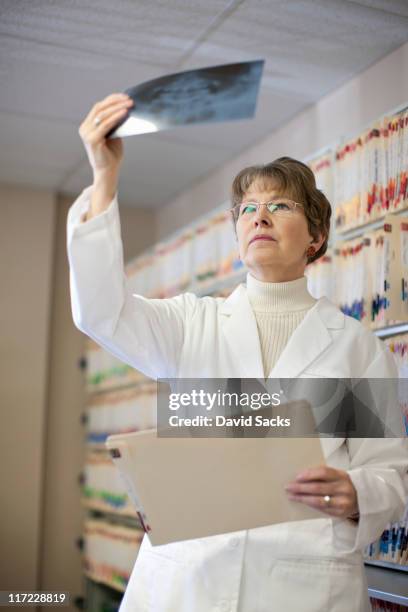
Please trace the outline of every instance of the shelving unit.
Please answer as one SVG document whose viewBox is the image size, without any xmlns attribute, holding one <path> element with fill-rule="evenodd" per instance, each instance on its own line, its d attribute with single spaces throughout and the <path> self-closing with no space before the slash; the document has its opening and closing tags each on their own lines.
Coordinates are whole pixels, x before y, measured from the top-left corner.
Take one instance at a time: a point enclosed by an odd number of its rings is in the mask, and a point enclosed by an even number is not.
<svg viewBox="0 0 408 612">
<path fill-rule="evenodd" d="M 383 339 L 397 335 L 402 334 L 408 333 L 408 323 L 403 323 L 399 324 L 391 325 L 384 328 L 380 328 L 372 331 L 379 337 Z"/>
<path fill-rule="evenodd" d="M 385 572 L 383 566 L 376 566 L 373 564 L 366 564 L 366 572 L 368 583 L 368 589 L 370 597 L 376 598 L 388 602 L 408 607 L 408 578 L 406 570 L 401 571 L 397 568 L 387 568 Z"/>
<path fill-rule="evenodd" d="M 119 608 L 121 600 L 124 592 L 116 588 L 116 586 L 108 585 L 96 580 L 95 577 L 85 573 L 86 581 L 86 587 L 85 596 L 87 602 L 92 602 L 92 612 L 117 612 Z"/>
<path fill-rule="evenodd" d="M 120 519 L 121 524 L 124 524 L 129 526 L 138 528 L 142 528 L 138 520 L 136 512 L 115 510 L 117 511 L 110 510 L 106 510 L 106 506 L 104 504 L 94 501 L 90 501 L 86 499 L 82 499 L 81 502 L 84 507 L 88 510 L 93 513 L 96 518 L 103 516 L 107 516 L 111 519 Z"/>
<path fill-rule="evenodd" d="M 122 367 L 120 362 L 88 339 L 87 350 L 87 405 L 81 420 L 87 431 L 86 440 L 87 455 L 83 473 L 80 478 L 83 494 L 81 501 L 86 513 L 84 543 L 84 575 L 86 583 L 87 609 L 93 612 L 117 612 L 144 533 L 136 513 L 130 503 L 120 476 L 112 462 L 105 445 L 105 439 L 116 428 L 122 431 L 139 429 L 142 424 L 134 400 L 149 397 L 156 384 L 127 366 Z M 116 545 L 117 557 L 113 554 Z"/>
<path fill-rule="evenodd" d="M 400 565 L 395 563 L 382 561 L 378 560 L 373 561 L 369 560 L 365 560 L 365 565 L 368 566 L 381 567 L 387 569 L 391 569 L 397 571 L 408 573 L 408 565 Z M 408 581 L 408 576 L 406 580 Z"/>
<path fill-rule="evenodd" d="M 350 240 L 357 237 L 363 235 L 366 231 L 378 229 L 383 225 L 385 214 L 382 217 L 373 221 L 364 224 L 352 229 L 337 234 L 337 238 L 344 240 Z M 406 206 L 399 210 L 393 212 L 390 214 L 397 216 L 408 216 L 408 206 Z"/>
<path fill-rule="evenodd" d="M 117 584 L 111 581 L 107 580 L 103 578 L 97 574 L 93 574 L 93 573 L 85 570 L 84 574 L 87 578 L 95 583 L 101 584 L 108 588 L 112 591 L 116 591 L 123 594 L 125 591 L 126 587 Z"/>
</svg>

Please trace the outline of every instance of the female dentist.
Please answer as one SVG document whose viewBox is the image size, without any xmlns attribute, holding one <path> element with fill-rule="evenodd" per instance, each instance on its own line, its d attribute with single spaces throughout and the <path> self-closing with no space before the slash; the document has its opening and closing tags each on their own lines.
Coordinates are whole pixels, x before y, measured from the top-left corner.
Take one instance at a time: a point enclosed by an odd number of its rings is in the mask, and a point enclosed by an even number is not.
<svg viewBox="0 0 408 612">
<path fill-rule="evenodd" d="M 326 252 L 331 213 L 330 204 L 316 186 L 312 172 L 303 164 L 286 156 L 264 166 L 247 167 L 235 178 L 232 189 L 233 213 L 241 258 L 249 270 L 246 285 L 239 285 L 227 299 L 199 298 L 189 293 L 168 299 L 149 299 L 130 293 L 124 273 L 120 224 L 116 194 L 123 149 L 121 139 L 107 140 L 106 135 L 133 105 L 130 97 L 115 93 L 94 105 L 79 129 L 93 172 L 94 182 L 80 196 L 69 211 L 67 232 L 73 318 L 77 327 L 122 360 L 153 378 L 302 377 L 360 378 L 397 377 L 395 364 L 379 339 L 357 321 L 345 315 L 326 298 L 316 300 L 308 293 L 305 266 Z M 361 550 L 380 535 L 387 522 L 400 519 L 407 501 L 408 442 L 403 439 L 338 439 L 323 440 L 327 465 L 306 470 L 286 486 L 289 499 L 319 509 L 323 518 L 282 524 L 155 547 L 145 536 L 119 611 L 123 612 L 314 612 L 366 612 L 370 609 Z"/>
</svg>

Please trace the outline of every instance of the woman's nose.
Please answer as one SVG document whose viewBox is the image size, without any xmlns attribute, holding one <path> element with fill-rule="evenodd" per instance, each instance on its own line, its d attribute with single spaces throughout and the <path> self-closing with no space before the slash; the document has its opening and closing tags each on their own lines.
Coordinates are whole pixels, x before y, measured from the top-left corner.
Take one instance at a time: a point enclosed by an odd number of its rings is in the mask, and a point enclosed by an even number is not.
<svg viewBox="0 0 408 612">
<path fill-rule="evenodd" d="M 253 220 L 255 227 L 258 227 L 262 225 L 264 226 L 268 226 L 268 227 L 272 225 L 272 219 L 266 207 L 267 206 L 259 206 L 256 212 Z"/>
</svg>

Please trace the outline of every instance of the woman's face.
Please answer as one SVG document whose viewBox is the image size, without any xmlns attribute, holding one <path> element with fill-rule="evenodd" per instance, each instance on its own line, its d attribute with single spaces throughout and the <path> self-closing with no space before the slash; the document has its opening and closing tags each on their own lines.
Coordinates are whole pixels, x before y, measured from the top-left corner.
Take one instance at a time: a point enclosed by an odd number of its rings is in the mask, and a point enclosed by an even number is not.
<svg viewBox="0 0 408 612">
<path fill-rule="evenodd" d="M 270 213 L 264 205 L 255 212 L 239 217 L 236 226 L 240 257 L 254 277 L 264 282 L 285 282 L 303 277 L 307 261 L 306 251 L 310 246 L 314 246 L 317 252 L 325 240 L 323 236 L 316 242 L 309 233 L 307 221 L 303 209 L 297 206 L 293 213 L 285 217 Z M 244 196 L 242 202 L 249 202 L 266 203 L 281 195 L 291 200 L 291 196 L 284 196 L 281 191 L 274 189 L 272 182 L 270 187 L 260 183 L 254 182 Z"/>
</svg>

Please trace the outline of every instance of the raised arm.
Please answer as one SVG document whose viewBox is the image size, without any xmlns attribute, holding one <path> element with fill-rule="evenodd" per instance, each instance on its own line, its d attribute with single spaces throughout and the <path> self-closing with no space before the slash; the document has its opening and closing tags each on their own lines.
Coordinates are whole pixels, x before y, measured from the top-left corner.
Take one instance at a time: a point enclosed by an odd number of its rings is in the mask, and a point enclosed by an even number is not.
<svg viewBox="0 0 408 612">
<path fill-rule="evenodd" d="M 123 254 L 118 207 L 116 195 L 120 164 L 123 156 L 121 139 L 106 140 L 106 135 L 125 113 L 130 106 L 120 94 L 114 94 L 94 106 L 80 127 L 80 134 L 85 146 L 94 176 L 93 184 L 82 193 L 68 212 L 67 241 L 70 270 L 71 303 L 74 322 L 78 328 L 119 358 L 152 378 L 177 376 L 178 363 L 184 339 L 186 312 L 193 303 L 193 296 L 185 295 L 163 300 L 151 300 L 131 293 L 124 271 Z"/>
</svg>

